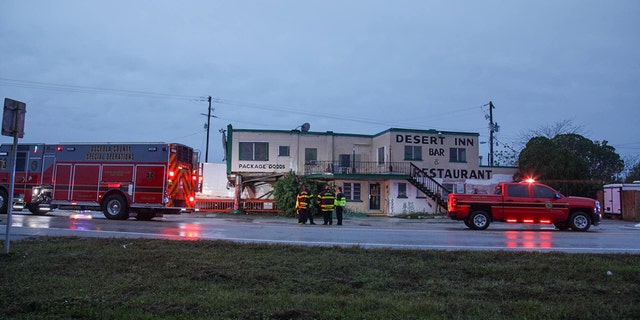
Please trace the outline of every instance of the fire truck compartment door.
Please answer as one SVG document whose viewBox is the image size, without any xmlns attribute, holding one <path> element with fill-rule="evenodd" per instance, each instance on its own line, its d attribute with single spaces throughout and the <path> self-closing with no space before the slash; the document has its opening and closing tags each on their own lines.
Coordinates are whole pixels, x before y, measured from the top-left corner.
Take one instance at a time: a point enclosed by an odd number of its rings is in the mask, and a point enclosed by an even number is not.
<svg viewBox="0 0 640 320">
<path fill-rule="evenodd" d="M 71 172 L 72 166 L 69 164 L 57 164 L 55 174 L 55 181 L 53 193 L 54 193 L 53 198 L 56 200 L 70 200 L 71 180 Z"/>
<path fill-rule="evenodd" d="M 76 164 L 74 170 L 71 201 L 86 202 L 97 202 L 98 200 L 100 166 L 96 164 Z"/>
<path fill-rule="evenodd" d="M 166 174 L 165 166 L 161 165 L 138 165 L 136 168 L 136 176 L 133 197 L 133 202 L 137 204 L 162 204 L 165 186 L 164 185 L 167 173 Z"/>
</svg>

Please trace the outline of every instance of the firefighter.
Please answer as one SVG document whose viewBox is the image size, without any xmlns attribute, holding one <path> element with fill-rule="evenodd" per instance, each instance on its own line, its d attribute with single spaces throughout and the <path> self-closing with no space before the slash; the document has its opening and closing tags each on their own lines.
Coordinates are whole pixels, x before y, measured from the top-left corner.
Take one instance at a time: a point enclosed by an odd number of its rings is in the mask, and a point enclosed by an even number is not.
<svg viewBox="0 0 640 320">
<path fill-rule="evenodd" d="M 318 194 L 318 201 L 320 204 L 321 209 L 324 222 L 323 225 L 328 225 L 326 224 L 332 225 L 333 223 L 332 215 L 334 210 L 335 204 L 335 195 L 330 189 L 329 185 L 326 185 L 323 191 Z"/>
<path fill-rule="evenodd" d="M 335 208 L 337 221 L 337 225 L 342 225 L 344 207 L 346 206 L 346 198 L 342 192 L 342 190 L 339 186 L 336 190 L 337 191 L 335 199 Z"/>
<path fill-rule="evenodd" d="M 315 225 L 311 212 L 310 208 L 310 204 L 311 194 L 307 190 L 307 186 L 303 185 L 301 190 L 297 197 L 296 203 L 296 207 L 298 215 L 298 224 L 306 224 L 307 220 L 309 220 L 310 224 Z"/>
</svg>

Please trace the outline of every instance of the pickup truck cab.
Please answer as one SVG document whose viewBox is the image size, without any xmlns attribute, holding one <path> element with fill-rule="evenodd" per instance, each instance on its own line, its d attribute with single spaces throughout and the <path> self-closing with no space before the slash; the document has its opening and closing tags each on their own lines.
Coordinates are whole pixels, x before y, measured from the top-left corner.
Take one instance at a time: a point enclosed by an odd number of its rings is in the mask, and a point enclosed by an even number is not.
<svg viewBox="0 0 640 320">
<path fill-rule="evenodd" d="M 597 200 L 581 197 L 565 196 L 547 185 L 529 181 L 516 183 L 501 183 L 496 186 L 494 194 L 448 194 L 448 216 L 454 220 L 462 220 L 468 228 L 479 230 L 487 229 L 492 221 L 498 221 L 514 223 L 530 223 L 553 224 L 560 230 L 566 230 L 570 228 L 575 231 L 587 231 L 591 225 L 598 225 L 601 219 L 600 204 Z"/>
</svg>

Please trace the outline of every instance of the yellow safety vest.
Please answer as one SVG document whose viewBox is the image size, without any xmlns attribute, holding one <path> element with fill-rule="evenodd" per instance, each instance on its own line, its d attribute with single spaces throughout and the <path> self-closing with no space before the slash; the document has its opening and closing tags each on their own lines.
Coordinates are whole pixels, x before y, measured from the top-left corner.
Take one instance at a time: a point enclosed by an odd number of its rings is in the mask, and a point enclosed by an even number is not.
<svg viewBox="0 0 640 320">
<path fill-rule="evenodd" d="M 334 204 L 336 205 L 334 206 L 338 206 L 342 207 L 346 206 L 346 198 L 343 193 L 338 193 L 336 196 Z"/>
</svg>

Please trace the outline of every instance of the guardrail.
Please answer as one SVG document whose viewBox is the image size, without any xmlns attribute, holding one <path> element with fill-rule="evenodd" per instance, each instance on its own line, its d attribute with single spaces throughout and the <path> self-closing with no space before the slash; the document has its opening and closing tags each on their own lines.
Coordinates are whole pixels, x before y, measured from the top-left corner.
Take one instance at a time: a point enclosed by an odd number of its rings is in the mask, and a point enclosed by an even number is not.
<svg viewBox="0 0 640 320">
<path fill-rule="evenodd" d="M 358 161 L 347 163 L 341 163 L 338 161 L 312 161 L 304 165 L 304 174 L 311 174 L 327 173 L 338 174 L 402 174 L 409 175 L 411 162 L 388 162 L 380 163 L 376 161 Z"/>
<path fill-rule="evenodd" d="M 197 199 L 196 204 L 196 208 L 201 212 L 223 213 L 232 212 L 234 209 L 234 199 Z M 280 212 L 277 207 L 274 200 L 254 199 L 247 200 L 242 200 L 240 208 L 243 212 L 258 213 L 276 213 Z"/>
</svg>

